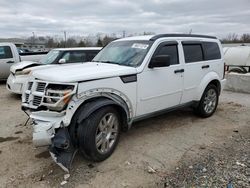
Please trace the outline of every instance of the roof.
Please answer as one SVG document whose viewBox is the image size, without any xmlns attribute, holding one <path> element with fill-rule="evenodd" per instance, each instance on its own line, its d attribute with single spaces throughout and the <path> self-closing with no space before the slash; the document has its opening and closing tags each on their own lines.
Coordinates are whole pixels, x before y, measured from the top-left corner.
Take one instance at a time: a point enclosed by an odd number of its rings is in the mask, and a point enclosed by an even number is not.
<svg viewBox="0 0 250 188">
<path fill-rule="evenodd" d="M 66 51 L 79 50 L 100 50 L 103 48 L 101 47 L 74 47 L 76 48 L 72 47 L 74 48 L 56 48 L 52 50 Z"/>
<path fill-rule="evenodd" d="M 176 37 L 181 38 L 185 38 L 189 37 L 198 38 L 202 38 L 217 39 L 216 37 L 212 36 L 204 35 L 188 34 L 159 34 L 157 35 L 152 35 L 138 36 L 128 37 L 120 39 L 119 40 L 119 41 L 134 40 L 147 40 L 154 41 L 160 38 L 169 38 L 173 37 L 178 38 Z"/>
</svg>

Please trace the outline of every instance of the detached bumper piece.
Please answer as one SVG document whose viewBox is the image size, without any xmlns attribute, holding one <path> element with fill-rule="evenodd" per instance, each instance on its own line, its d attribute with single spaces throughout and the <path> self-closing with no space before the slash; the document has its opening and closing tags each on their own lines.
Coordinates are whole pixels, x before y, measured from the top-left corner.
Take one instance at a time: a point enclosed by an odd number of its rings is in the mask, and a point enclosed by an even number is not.
<svg viewBox="0 0 250 188">
<path fill-rule="evenodd" d="M 52 143 L 49 149 L 50 151 L 51 156 L 53 159 L 64 171 L 69 172 L 75 155 L 77 152 L 77 150 L 73 145 L 71 141 L 69 133 L 67 128 L 60 128 L 52 139 Z"/>
</svg>

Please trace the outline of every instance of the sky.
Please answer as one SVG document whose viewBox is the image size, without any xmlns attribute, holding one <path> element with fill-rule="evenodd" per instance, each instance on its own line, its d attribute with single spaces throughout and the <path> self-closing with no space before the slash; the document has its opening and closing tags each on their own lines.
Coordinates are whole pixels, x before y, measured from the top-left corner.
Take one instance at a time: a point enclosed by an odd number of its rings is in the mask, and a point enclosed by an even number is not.
<svg viewBox="0 0 250 188">
<path fill-rule="evenodd" d="M 239 34 L 246 33 L 250 33 L 250 0 L 0 0 L 0 38 L 13 37 L 30 37 L 33 31 L 36 36 L 47 35 L 63 35 L 63 31 L 67 31 L 67 35 L 84 35 L 100 33 L 105 33 L 109 34 L 114 33 L 119 35 L 125 30 L 127 35 L 136 33 L 153 32 L 157 34 L 164 33 L 188 33 L 191 31 L 196 34 L 207 34 L 214 35 L 221 38 L 226 36 L 230 33 L 235 33 Z"/>
</svg>

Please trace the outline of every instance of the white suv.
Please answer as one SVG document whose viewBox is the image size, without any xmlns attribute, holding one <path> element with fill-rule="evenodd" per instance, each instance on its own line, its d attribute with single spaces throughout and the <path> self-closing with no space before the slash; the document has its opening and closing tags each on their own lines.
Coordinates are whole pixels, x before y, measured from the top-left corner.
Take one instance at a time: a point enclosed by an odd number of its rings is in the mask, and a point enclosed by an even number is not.
<svg viewBox="0 0 250 188">
<path fill-rule="evenodd" d="M 27 82 L 22 98 L 22 104 L 23 110 L 30 111 L 33 122 L 33 141 L 36 146 L 50 146 L 50 152 L 53 158 L 63 169 L 68 170 L 71 164 L 74 155 L 78 148 L 86 159 L 101 161 L 109 157 L 116 147 L 121 131 L 129 129 L 133 122 L 174 109 L 186 106 L 192 107 L 196 113 L 202 117 L 210 117 L 215 111 L 217 106 L 220 93 L 225 83 L 224 74 L 224 64 L 222 48 L 219 40 L 215 37 L 199 35 L 173 34 L 163 34 L 152 36 L 142 36 L 119 39 L 109 44 L 90 63 L 56 67 L 40 70 L 35 70 L 32 74 L 32 79 Z"/>
</svg>

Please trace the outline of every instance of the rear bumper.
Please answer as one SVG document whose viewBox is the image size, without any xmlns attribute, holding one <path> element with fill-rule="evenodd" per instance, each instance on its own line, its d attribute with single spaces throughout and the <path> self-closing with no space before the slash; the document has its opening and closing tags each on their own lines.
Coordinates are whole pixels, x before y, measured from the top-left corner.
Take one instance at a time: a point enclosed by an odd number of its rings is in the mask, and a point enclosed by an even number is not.
<svg viewBox="0 0 250 188">
<path fill-rule="evenodd" d="M 22 94 L 22 91 L 24 83 L 28 80 L 28 76 L 25 75 L 15 76 L 12 74 L 10 74 L 7 80 L 6 87 L 9 91 L 17 94 Z"/>
<path fill-rule="evenodd" d="M 226 79 L 222 79 L 224 80 L 221 80 L 221 91 L 223 91 L 225 87 L 226 83 Z"/>
</svg>

